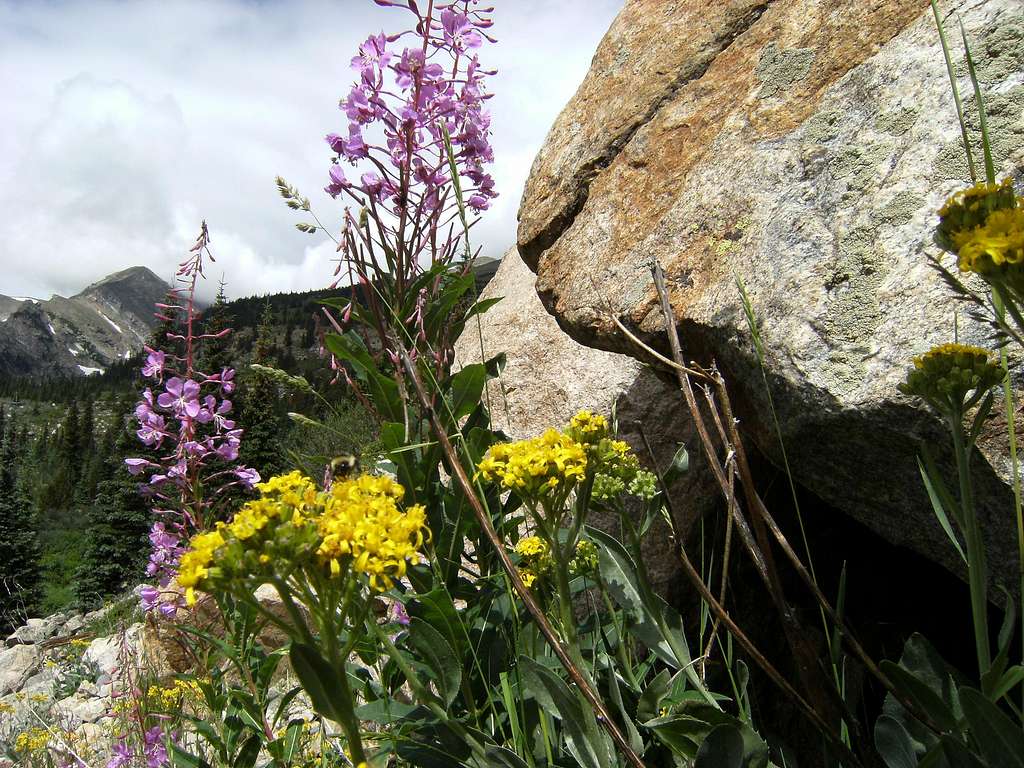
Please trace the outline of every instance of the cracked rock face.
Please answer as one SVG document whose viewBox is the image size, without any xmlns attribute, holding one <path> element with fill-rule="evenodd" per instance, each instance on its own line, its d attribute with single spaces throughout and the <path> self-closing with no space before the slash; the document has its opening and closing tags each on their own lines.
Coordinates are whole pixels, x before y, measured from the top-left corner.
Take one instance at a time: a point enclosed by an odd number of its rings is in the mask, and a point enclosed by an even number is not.
<svg viewBox="0 0 1024 768">
<path fill-rule="evenodd" d="M 696 359 L 716 361 L 725 374 L 748 436 L 769 458 L 780 458 L 764 387 L 735 281 L 742 276 L 761 327 L 768 379 L 797 481 L 893 542 L 957 569 L 954 552 L 935 523 L 914 460 L 922 438 L 945 446 L 945 433 L 929 413 L 897 392 L 912 355 L 952 338 L 955 303 L 926 262 L 938 206 L 968 179 L 940 43 L 927 1 L 763 0 L 628 0 L 596 53 L 591 71 L 554 125 L 532 168 L 520 209 L 518 249 L 537 277 L 537 292 L 560 326 L 584 345 L 630 354 L 637 352 L 609 319 L 610 311 L 647 340 L 660 339 L 661 318 L 648 267 L 655 258 L 664 266 L 684 346 Z M 1020 173 L 1024 163 L 1024 9 L 1019 0 L 977 0 L 940 4 L 963 19 L 985 89 L 999 175 Z M 1004 441 L 997 423 L 983 442 L 977 480 L 996 578 L 1012 585 L 1017 555 Z M 984 344 L 985 330 L 965 319 L 961 308 L 960 340 Z M 968 110 L 975 108 L 964 68 L 958 81 Z"/>
</svg>

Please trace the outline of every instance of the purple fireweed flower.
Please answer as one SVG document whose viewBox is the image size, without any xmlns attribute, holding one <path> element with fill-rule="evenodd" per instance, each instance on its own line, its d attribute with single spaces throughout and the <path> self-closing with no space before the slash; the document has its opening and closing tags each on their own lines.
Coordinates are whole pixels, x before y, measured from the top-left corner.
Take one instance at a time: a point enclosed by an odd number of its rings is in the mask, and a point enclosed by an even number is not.
<svg viewBox="0 0 1024 768">
<path fill-rule="evenodd" d="M 446 9 L 441 12 L 441 18 L 445 41 L 449 43 L 455 50 L 464 52 L 465 50 L 479 48 L 482 44 L 482 37 L 470 21 L 468 16 Z"/>
<path fill-rule="evenodd" d="M 368 156 L 368 148 L 364 141 L 360 127 L 357 123 L 352 123 L 349 128 L 349 138 L 341 140 L 338 152 L 348 160 L 353 162 L 357 160 Z"/>
<path fill-rule="evenodd" d="M 261 481 L 260 474 L 254 469 L 245 467 L 233 470 L 234 474 L 244 487 L 251 488 Z"/>
<path fill-rule="evenodd" d="M 141 607 L 145 612 L 149 612 L 153 610 L 157 607 L 160 595 L 160 590 L 152 585 L 143 585 L 139 592 Z"/>
<path fill-rule="evenodd" d="M 141 427 L 136 433 L 142 443 L 150 447 L 159 447 L 167 435 L 165 419 L 161 415 L 151 412 L 146 415 L 145 419 L 140 418 Z"/>
<path fill-rule="evenodd" d="M 194 356 L 200 343 L 223 338 L 231 329 L 206 334 L 198 330 L 195 298 L 197 282 L 203 275 L 204 258 L 214 259 L 209 251 L 209 234 L 204 222 L 190 254 L 179 266 L 177 278 L 183 287 L 173 289 L 165 303 L 158 306 L 158 314 L 175 325 L 164 336 L 175 352 L 150 347 L 143 374 L 159 380 L 168 375 L 162 392 L 155 396 L 150 388 L 145 389 L 134 413 L 139 423 L 138 438 L 149 447 L 164 449 L 157 458 L 128 458 L 125 463 L 132 474 L 148 473 L 148 483 L 139 490 L 162 508 L 152 510 L 157 519 L 150 530 L 151 550 L 146 572 L 157 584 L 139 594 L 144 608 L 151 611 L 156 607 L 163 615 L 173 615 L 177 609 L 176 601 L 156 600 L 155 589 L 166 588 L 174 577 L 187 540 L 198 529 L 209 523 L 224 487 L 243 483 L 257 473 L 236 465 L 242 433 L 226 415 L 232 410 L 231 402 L 224 397 L 235 389 L 235 370 L 227 367 L 211 375 L 196 370 Z M 159 751 L 164 749 L 162 738 L 158 748 L 154 745 L 154 764 L 167 762 Z"/>
<path fill-rule="evenodd" d="M 147 768 L 162 768 L 169 764 L 168 755 L 163 729 L 158 724 L 146 730 L 143 735 L 145 760 Z"/>
<path fill-rule="evenodd" d="M 402 602 L 395 600 L 392 605 L 392 618 L 394 622 L 407 627 L 410 623 L 410 618 Z"/>
<path fill-rule="evenodd" d="M 131 763 L 134 758 L 134 754 L 127 744 L 127 737 L 121 736 L 112 748 L 112 755 L 106 764 L 106 768 L 123 768 Z"/>
<path fill-rule="evenodd" d="M 157 350 L 148 347 L 144 347 L 148 353 L 146 362 L 141 371 L 144 377 L 156 379 L 161 379 L 166 363 L 166 355 L 163 351 Z"/>
<path fill-rule="evenodd" d="M 177 533 L 168 529 L 163 522 L 155 522 L 152 526 L 149 535 L 151 550 L 146 569 L 146 575 L 159 577 L 159 584 L 164 587 L 168 584 L 174 573 L 181 555 L 185 549 L 181 536 Z"/>
<path fill-rule="evenodd" d="M 166 382 L 166 391 L 158 396 L 157 402 L 160 407 L 172 409 L 177 416 L 186 415 L 191 418 L 197 418 L 200 408 L 198 397 L 201 387 L 196 381 L 175 376 Z"/>
<path fill-rule="evenodd" d="M 359 54 L 351 60 L 352 68 L 364 73 L 368 71 L 373 73 L 385 68 L 393 55 L 386 49 L 387 37 L 382 33 L 376 36 L 370 36 L 364 43 L 359 46 Z"/>
<path fill-rule="evenodd" d="M 238 458 L 239 452 L 239 446 L 237 442 L 223 442 L 215 451 L 218 456 L 225 461 L 233 461 Z"/>
<path fill-rule="evenodd" d="M 126 458 L 125 463 L 131 475 L 137 475 L 140 473 L 146 468 L 153 465 L 153 463 L 145 459 L 139 458 Z"/>
<path fill-rule="evenodd" d="M 340 166 L 336 164 L 331 167 L 330 173 L 331 183 L 324 190 L 333 197 L 336 197 L 352 185 L 346 178 L 344 172 Z"/>
</svg>

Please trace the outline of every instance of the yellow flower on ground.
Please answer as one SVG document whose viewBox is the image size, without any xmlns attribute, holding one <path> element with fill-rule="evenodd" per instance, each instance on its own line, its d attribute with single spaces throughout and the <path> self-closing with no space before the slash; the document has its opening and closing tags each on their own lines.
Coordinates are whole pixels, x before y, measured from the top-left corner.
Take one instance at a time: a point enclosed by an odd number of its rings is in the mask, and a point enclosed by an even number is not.
<svg viewBox="0 0 1024 768">
<path fill-rule="evenodd" d="M 19 733 L 15 740 L 14 748 L 14 752 L 26 755 L 37 755 L 45 752 L 49 746 L 50 738 L 49 732 L 45 728 L 35 727 Z"/>
</svg>

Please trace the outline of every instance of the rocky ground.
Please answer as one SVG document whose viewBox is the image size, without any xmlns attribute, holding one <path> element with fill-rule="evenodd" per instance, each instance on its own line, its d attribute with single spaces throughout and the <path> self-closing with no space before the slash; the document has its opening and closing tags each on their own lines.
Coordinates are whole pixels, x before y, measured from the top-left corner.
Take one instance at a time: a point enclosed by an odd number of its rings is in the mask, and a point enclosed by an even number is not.
<svg viewBox="0 0 1024 768">
<path fill-rule="evenodd" d="M 84 765 L 100 768 L 110 760 L 114 746 L 125 729 L 126 711 L 132 710 L 132 698 L 145 690 L 151 698 L 169 692 L 177 696 L 177 705 L 201 711 L 197 697 L 187 702 L 179 696 L 193 672 L 175 622 L 146 620 L 138 610 L 138 598 L 133 593 L 90 613 L 60 613 L 44 618 L 31 618 L 8 637 L 0 654 L 0 767 L 34 763 L 31 756 L 46 753 L 55 765 Z M 315 726 L 315 717 L 303 695 L 291 702 L 285 723 L 297 717 Z M 290 672 L 283 664 L 270 694 L 272 703 L 296 684 Z M 199 624 L 210 619 L 209 611 L 183 612 L 177 619 Z M 265 633 L 259 637 L 264 647 L 280 647 L 285 641 L 279 634 Z M 260 597 L 272 610 L 277 594 L 266 593 Z"/>
</svg>

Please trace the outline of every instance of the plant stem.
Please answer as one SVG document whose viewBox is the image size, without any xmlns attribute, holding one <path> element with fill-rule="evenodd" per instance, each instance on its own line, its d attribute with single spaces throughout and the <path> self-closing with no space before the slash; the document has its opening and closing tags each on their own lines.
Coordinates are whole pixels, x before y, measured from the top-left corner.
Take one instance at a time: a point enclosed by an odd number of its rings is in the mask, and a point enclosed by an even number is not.
<svg viewBox="0 0 1024 768">
<path fill-rule="evenodd" d="M 347 671 L 343 661 L 331 660 L 338 673 L 337 680 L 341 695 L 340 700 L 345 702 L 342 722 L 339 723 L 345 733 L 353 763 L 357 766 L 366 761 L 366 757 L 360 733 L 359 722 L 352 707 L 353 695 L 347 679 Z"/>
<path fill-rule="evenodd" d="M 974 505 L 969 463 L 971 446 L 967 442 L 964 432 L 961 414 L 958 410 L 950 414 L 949 424 L 952 435 L 960 489 L 960 497 L 968 562 L 968 575 L 979 675 L 984 677 L 991 665 L 990 646 L 987 613 L 987 571 L 984 545 Z"/>
</svg>

